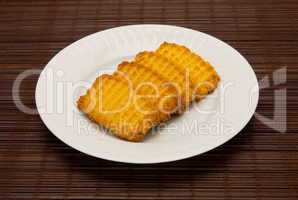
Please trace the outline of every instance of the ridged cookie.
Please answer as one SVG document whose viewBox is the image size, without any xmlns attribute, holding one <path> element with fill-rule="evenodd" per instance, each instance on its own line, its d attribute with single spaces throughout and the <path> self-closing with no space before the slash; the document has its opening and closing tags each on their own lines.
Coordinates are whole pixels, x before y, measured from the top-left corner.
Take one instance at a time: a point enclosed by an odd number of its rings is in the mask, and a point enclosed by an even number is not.
<svg viewBox="0 0 298 200">
<path fill-rule="evenodd" d="M 195 98 L 198 100 L 202 98 L 213 91 L 217 86 L 220 79 L 217 73 L 210 63 L 209 63 L 204 60 L 198 55 L 192 52 L 187 47 L 177 44 L 164 42 L 155 52 L 159 54 L 168 59 L 177 65 L 181 70 L 188 71 L 190 76 L 190 80 L 195 91 Z"/>
<path fill-rule="evenodd" d="M 158 122 L 158 117 L 155 112 L 151 112 L 155 110 L 155 105 L 152 105 L 151 102 L 145 99 L 134 99 L 134 92 L 130 86 L 122 79 L 116 78 L 110 75 L 102 75 L 96 79 L 91 87 L 84 96 L 81 96 L 78 101 L 78 108 L 84 112 L 92 120 L 112 131 L 112 133 L 121 138 L 131 141 L 138 141 L 142 140 L 151 127 L 155 126 Z"/>
<path fill-rule="evenodd" d="M 136 62 L 147 67 L 165 79 L 169 85 L 171 85 L 176 88 L 176 90 L 180 95 L 181 98 L 179 99 L 181 111 L 188 107 L 192 100 L 192 90 L 189 79 L 188 78 L 184 73 L 177 65 L 166 58 L 157 53 L 144 51 L 136 55 L 135 59 L 135 63 Z"/>
<path fill-rule="evenodd" d="M 155 111 L 159 113 L 160 121 L 161 122 L 167 121 L 172 113 L 175 113 L 178 109 L 178 105 L 179 93 L 177 93 L 176 89 L 167 83 L 167 81 L 157 73 L 146 67 L 135 62 L 122 62 L 118 67 L 117 71 L 115 71 L 113 75 L 117 77 L 123 77 L 130 82 L 135 90 L 135 94 L 140 98 L 145 98 L 157 107 Z"/>
</svg>

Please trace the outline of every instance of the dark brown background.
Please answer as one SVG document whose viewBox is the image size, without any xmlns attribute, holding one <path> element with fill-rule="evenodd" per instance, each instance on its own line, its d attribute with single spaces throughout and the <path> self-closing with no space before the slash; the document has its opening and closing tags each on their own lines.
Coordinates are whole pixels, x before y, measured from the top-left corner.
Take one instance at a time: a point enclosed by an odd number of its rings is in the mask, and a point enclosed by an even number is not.
<svg viewBox="0 0 298 200">
<path fill-rule="evenodd" d="M 298 95 L 298 0 L 272 1 L 265 0 L 243 1 L 216 0 L 186 1 L 88 1 L 24 1 L 1 0 L 0 5 L 0 196 L 4 199 L 35 199 L 39 198 L 56 199 L 77 198 L 100 199 L 121 198 L 140 199 L 186 199 L 190 198 L 209 199 L 297 199 L 298 191 L 298 119 L 297 101 Z M 137 165 L 116 163 L 90 157 L 67 146 L 54 137 L 43 124 L 38 115 L 27 115 L 19 111 L 12 101 L 12 84 L 17 75 L 27 69 L 42 69 L 52 56 L 67 45 L 91 33 L 117 26 L 138 23 L 158 23 L 184 26 L 211 34 L 229 43 L 242 53 L 252 65 L 259 79 L 266 75 L 270 76 L 274 70 L 287 65 L 288 82 L 278 87 L 287 87 L 287 132 L 282 134 L 268 127 L 254 117 L 243 131 L 232 140 L 220 147 L 205 154 L 184 160 L 170 163 L 149 165 Z M 274 87 L 260 91 L 260 99 L 257 112 L 272 118 Z M 28 106 L 35 107 L 34 92 L 38 76 L 32 76 L 22 83 L 22 99 Z"/>
</svg>

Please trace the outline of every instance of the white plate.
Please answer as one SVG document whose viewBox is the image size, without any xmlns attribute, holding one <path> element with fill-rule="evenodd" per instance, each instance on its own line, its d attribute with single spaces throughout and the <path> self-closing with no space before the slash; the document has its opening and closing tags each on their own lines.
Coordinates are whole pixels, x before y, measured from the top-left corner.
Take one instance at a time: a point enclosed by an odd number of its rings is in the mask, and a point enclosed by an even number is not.
<svg viewBox="0 0 298 200">
<path fill-rule="evenodd" d="M 88 36 L 70 45 L 58 53 L 47 65 L 41 74 L 37 84 L 36 93 L 36 102 L 39 113 L 43 121 L 53 134 L 70 146 L 80 151 L 93 156 L 109 160 L 131 163 L 157 163 L 177 160 L 201 154 L 222 144 L 237 134 L 248 122 L 254 113 L 257 105 L 259 93 L 258 84 L 255 74 L 252 68 L 243 56 L 229 45 L 207 34 L 193 30 L 175 26 L 161 25 L 130 25 L 102 31 Z M 221 78 L 220 84 L 217 90 L 201 102 L 194 104 L 190 111 L 168 123 L 168 125 L 150 135 L 142 143 L 134 143 L 121 140 L 107 134 L 78 111 L 76 107 L 76 100 L 84 91 L 87 85 L 92 83 L 95 77 L 105 72 L 115 70 L 118 63 L 124 60 L 130 59 L 137 53 L 144 50 L 154 50 L 164 41 L 186 45 L 192 50 L 198 53 L 215 67 Z M 85 87 L 77 87 L 80 85 Z"/>
</svg>

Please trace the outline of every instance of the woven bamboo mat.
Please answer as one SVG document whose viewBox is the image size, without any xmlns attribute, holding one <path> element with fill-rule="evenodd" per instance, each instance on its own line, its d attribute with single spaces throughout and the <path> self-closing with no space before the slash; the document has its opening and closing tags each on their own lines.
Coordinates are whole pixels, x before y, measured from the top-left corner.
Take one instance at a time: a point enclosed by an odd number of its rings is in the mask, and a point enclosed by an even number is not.
<svg viewBox="0 0 298 200">
<path fill-rule="evenodd" d="M 0 199 L 113 199 L 214 199 L 298 199 L 298 91 L 298 0 L 271 1 L 247 0 L 234 0 L 142 1 L 130 0 L 108 1 L 84 0 L 78 1 L 71 0 L 65 1 L 27 1 L 1 0 L 0 5 Z M 275 108 L 277 112 L 284 108 L 274 104 L 279 103 L 280 98 L 273 98 L 277 89 L 287 89 L 286 132 L 280 133 L 254 117 L 239 135 L 224 145 L 203 155 L 176 162 L 151 165 L 133 165 L 116 163 L 90 157 L 70 148 L 54 137 L 44 125 L 38 115 L 28 115 L 21 112 L 16 108 L 12 100 L 12 85 L 17 75 L 27 69 L 42 69 L 52 56 L 67 45 L 84 36 L 107 28 L 136 23 L 155 23 L 170 24 L 188 27 L 211 34 L 229 43 L 243 54 L 253 66 L 259 80 L 268 75 L 270 87 L 261 90 L 257 114 L 271 118 Z M 23 103 L 31 107 L 35 106 L 34 94 L 37 76 L 32 76 L 23 81 L 21 96 Z M 283 66 L 287 68 L 287 82 L 278 86 L 273 86 L 272 73 Z"/>
</svg>

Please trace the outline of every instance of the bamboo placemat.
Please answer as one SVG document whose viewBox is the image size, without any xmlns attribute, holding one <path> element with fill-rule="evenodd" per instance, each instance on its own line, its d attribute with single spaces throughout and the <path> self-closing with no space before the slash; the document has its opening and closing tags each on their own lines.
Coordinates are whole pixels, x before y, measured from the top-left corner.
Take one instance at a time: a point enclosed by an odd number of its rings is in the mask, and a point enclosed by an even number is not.
<svg viewBox="0 0 298 200">
<path fill-rule="evenodd" d="M 45 1 L 1 0 L 0 5 L 0 195 L 1 199 L 121 199 L 244 199 L 298 199 L 298 102 L 298 2 L 294 0 L 275 1 L 237 0 L 139 1 L 99 1 L 93 0 L 83 1 Z M 184 26 L 213 35 L 229 43 L 243 54 L 253 66 L 260 81 L 267 75 L 269 87 L 261 90 L 259 104 L 257 109 L 258 116 L 254 117 L 239 135 L 224 145 L 205 154 L 184 160 L 170 163 L 150 165 L 133 165 L 116 163 L 90 157 L 70 148 L 54 137 L 44 125 L 38 115 L 27 115 L 18 110 L 12 100 L 12 85 L 16 77 L 26 69 L 42 69 L 53 55 L 72 42 L 94 32 L 117 26 L 138 23 L 158 23 Z M 23 81 L 21 94 L 22 102 L 31 107 L 35 106 L 34 94 L 37 76 L 32 76 Z M 271 119 L 275 108 L 278 117 L 287 117 L 286 130 L 283 134 L 271 128 L 258 117 L 263 115 Z M 274 87 L 273 72 L 282 68 L 287 70 L 287 82 Z M 280 112 L 283 107 L 279 104 L 282 98 L 276 97 L 277 89 L 286 89 L 287 114 Z"/>
</svg>

